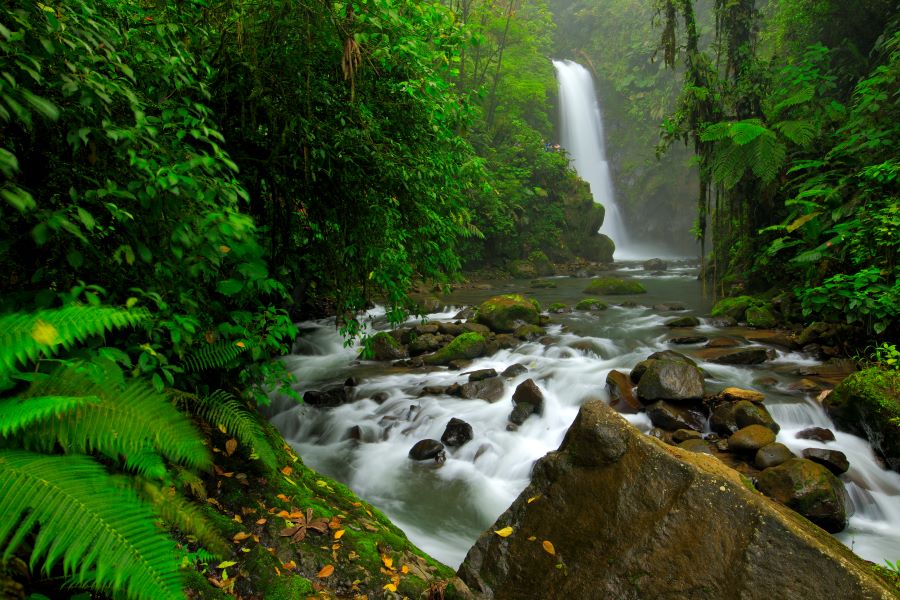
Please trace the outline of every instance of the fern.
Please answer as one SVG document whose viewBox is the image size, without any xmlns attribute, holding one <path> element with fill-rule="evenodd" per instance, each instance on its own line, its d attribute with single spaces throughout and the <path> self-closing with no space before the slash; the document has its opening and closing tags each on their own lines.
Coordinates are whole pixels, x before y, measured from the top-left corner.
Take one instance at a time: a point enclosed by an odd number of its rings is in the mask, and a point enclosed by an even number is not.
<svg viewBox="0 0 900 600">
<path fill-rule="evenodd" d="M 177 402 L 202 418 L 212 425 L 221 426 L 244 445 L 252 448 L 254 453 L 264 465 L 271 469 L 276 469 L 276 461 L 274 453 L 263 431 L 255 417 L 248 412 L 247 408 L 230 394 L 219 389 L 210 396 L 198 396 L 181 393 L 176 396 Z"/>
<path fill-rule="evenodd" d="M 148 318 L 149 313 L 142 309 L 123 310 L 117 308 L 74 305 L 66 308 L 37 311 L 32 313 L 13 313 L 0 316 L 0 379 L 8 377 L 17 365 L 37 361 L 42 355 L 53 356 L 63 349 L 67 350 L 93 336 L 126 327 L 139 325 Z"/>
<path fill-rule="evenodd" d="M 0 450 L 0 545 L 5 546 L 2 560 L 7 561 L 36 527 L 29 563 L 32 569 L 40 563 L 47 574 L 60 562 L 63 570 L 72 582 L 125 593 L 134 598 L 151 600 L 183 598 L 175 544 L 154 525 L 154 515 L 137 497 L 131 489 L 118 486 L 99 464 L 84 456 L 46 456 L 18 450 Z"/>
<path fill-rule="evenodd" d="M 143 479 L 139 484 L 139 491 L 150 503 L 155 513 L 167 523 L 176 527 L 183 532 L 195 536 L 200 544 L 220 557 L 230 553 L 230 548 L 228 544 L 194 504 L 187 501 L 172 488 L 168 489 L 163 489 L 149 481 Z"/>
<path fill-rule="evenodd" d="M 219 342 L 202 347 L 195 352 L 184 359 L 186 370 L 196 372 L 207 370 L 224 368 L 232 364 L 239 355 L 246 350 L 246 344 L 242 341 L 236 342 Z"/>
<path fill-rule="evenodd" d="M 733 142 L 739 145 L 745 145 L 755 140 L 760 136 L 764 134 L 771 134 L 771 132 L 763 125 L 759 119 L 746 119 L 748 120 L 739 121 L 732 124 L 730 130 L 730 135 Z"/>
<path fill-rule="evenodd" d="M 101 400 L 95 396 L 68 396 L 52 395 L 46 396 L 33 397 L 27 400 L 17 397 L 5 398 L 0 401 L 0 436 L 6 437 L 27 429 L 37 423 L 49 419 L 61 417 L 65 413 L 69 412 L 91 403 L 97 403 Z"/>
<path fill-rule="evenodd" d="M 754 174 L 765 183 L 769 183 L 775 179 L 783 165 L 786 157 L 786 148 L 776 137 L 770 130 L 766 129 L 764 134 L 757 137 L 753 146 L 753 159 L 751 162 L 751 167 Z"/>
<path fill-rule="evenodd" d="M 774 127 L 787 139 L 798 146 L 805 147 L 812 143 L 816 135 L 816 129 L 812 122 L 802 120 L 789 120 L 776 123 Z"/>
</svg>

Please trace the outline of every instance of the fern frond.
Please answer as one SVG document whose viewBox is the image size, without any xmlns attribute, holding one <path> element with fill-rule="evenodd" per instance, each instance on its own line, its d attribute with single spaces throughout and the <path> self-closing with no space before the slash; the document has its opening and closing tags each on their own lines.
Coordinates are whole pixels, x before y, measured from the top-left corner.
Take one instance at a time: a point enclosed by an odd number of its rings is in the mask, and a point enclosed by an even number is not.
<svg viewBox="0 0 900 600">
<path fill-rule="evenodd" d="M 773 114 L 777 115 L 787 108 L 808 102 L 815 96 L 815 88 L 811 86 L 807 86 L 795 92 L 777 104 L 773 109 Z"/>
<path fill-rule="evenodd" d="M 6 437 L 28 428 L 34 424 L 49 418 L 57 418 L 65 413 L 79 408 L 86 404 L 101 402 L 97 396 L 69 396 L 51 395 L 28 398 L 13 397 L 0 400 L 0 436 Z"/>
<path fill-rule="evenodd" d="M 789 120 L 776 123 L 774 126 L 784 137 L 793 143 L 803 147 L 808 146 L 815 138 L 816 130 L 814 126 L 810 121 L 800 120 Z"/>
<path fill-rule="evenodd" d="M 731 122 L 719 122 L 707 126 L 703 131 L 700 137 L 701 141 L 708 142 L 720 141 L 729 138 L 731 127 Z"/>
<path fill-rule="evenodd" d="M 246 350 L 246 343 L 242 341 L 236 342 L 219 342 L 201 347 L 195 352 L 188 356 L 184 360 L 186 370 L 192 372 L 196 372 L 213 369 L 220 369 L 231 365 L 240 354 Z"/>
<path fill-rule="evenodd" d="M 765 134 L 758 137 L 753 145 L 753 153 L 751 163 L 752 172 L 765 183 L 769 183 L 775 179 L 780 171 L 784 163 L 786 155 L 786 149 L 784 145 L 776 139 L 775 135 L 770 130 L 765 130 Z"/>
<path fill-rule="evenodd" d="M 123 310 L 117 308 L 74 305 L 65 308 L 39 311 L 28 313 L 13 313 L 0 316 L 0 376 L 8 375 L 18 365 L 36 361 L 43 354 L 51 356 L 63 349 L 69 349 L 93 336 L 130 326 L 137 326 L 148 318 L 149 313 L 142 309 Z"/>
<path fill-rule="evenodd" d="M 126 464 L 147 476 L 160 477 L 165 475 L 164 463 L 150 455 L 159 454 L 175 462 L 199 469 L 207 469 L 211 464 L 211 458 L 201 436 L 186 417 L 176 409 L 166 397 L 141 381 L 133 380 L 122 386 L 96 383 L 75 365 L 59 369 L 51 377 L 34 382 L 21 396 L 25 400 L 49 396 L 82 396 L 99 398 L 99 402 L 85 403 L 72 410 L 41 420 L 19 434 L 21 445 L 26 448 L 52 453 L 57 444 L 67 453 L 84 453 L 99 452 L 115 460 L 120 456 L 126 457 Z"/>
<path fill-rule="evenodd" d="M 730 131 L 730 135 L 733 142 L 739 145 L 745 145 L 756 139 L 760 136 L 767 133 L 771 134 L 768 128 L 763 125 L 759 119 L 748 119 L 732 123 Z"/>
<path fill-rule="evenodd" d="M 173 488 L 164 489 L 146 480 L 140 480 L 139 485 L 139 491 L 151 504 L 153 511 L 165 522 L 176 527 L 184 533 L 195 536 L 200 544 L 220 557 L 227 555 L 230 551 L 230 547 L 214 527 L 201 513 L 197 506 L 187 501 Z"/>
<path fill-rule="evenodd" d="M 175 558 L 176 545 L 154 525 L 154 514 L 138 499 L 133 490 L 118 486 L 99 464 L 84 456 L 46 456 L 18 450 L 0 450 L 0 525 L 0 546 L 6 546 L 2 558 L 7 561 L 37 526 L 30 559 L 32 569 L 40 562 L 46 573 L 61 561 L 63 572 L 77 585 L 90 584 L 117 592 L 122 591 L 134 598 L 151 600 L 183 598 L 179 566 Z"/>
<path fill-rule="evenodd" d="M 729 141 L 723 143 L 722 147 L 715 153 L 712 168 L 712 174 L 715 181 L 722 184 L 729 189 L 736 185 L 749 167 L 750 157 L 751 153 L 748 146 L 742 146 Z"/>
<path fill-rule="evenodd" d="M 187 489 L 196 497 L 203 501 L 207 500 L 207 492 L 202 479 L 197 474 L 190 470 L 176 465 L 172 469 L 174 472 L 175 482 L 182 490 Z"/>
<path fill-rule="evenodd" d="M 179 394 L 176 399 L 180 403 L 189 411 L 199 416 L 214 426 L 222 426 L 228 433 L 236 438 L 242 445 L 252 448 L 253 452 L 263 464 L 272 469 L 276 469 L 276 461 L 274 452 L 256 418 L 248 411 L 246 407 L 233 396 L 221 389 L 208 396 L 198 396 L 187 394 Z"/>
</svg>

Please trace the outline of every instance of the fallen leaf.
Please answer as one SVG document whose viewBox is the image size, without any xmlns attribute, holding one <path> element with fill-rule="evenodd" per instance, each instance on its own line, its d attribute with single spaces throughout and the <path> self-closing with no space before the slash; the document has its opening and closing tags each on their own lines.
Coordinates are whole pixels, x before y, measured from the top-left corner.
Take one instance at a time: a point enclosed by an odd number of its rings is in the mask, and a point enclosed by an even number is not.
<svg viewBox="0 0 900 600">
<path fill-rule="evenodd" d="M 382 555 L 382 561 L 386 568 L 391 569 L 392 569 L 393 561 L 392 557 L 386 555 Z"/>
<path fill-rule="evenodd" d="M 240 549 L 242 550 L 241 551 L 245 553 L 249 553 L 251 550 L 250 548 L 244 547 Z"/>
<path fill-rule="evenodd" d="M 337 543 L 336 543 L 331 546 L 332 551 L 333 550 L 337 550 L 341 548 L 341 544 Z"/>
<path fill-rule="evenodd" d="M 362 506 L 362 503 L 357 501 L 356 502 L 352 502 L 351 505 L 355 507 L 359 507 Z"/>
<path fill-rule="evenodd" d="M 281 574 L 281 572 L 279 568 L 278 567 L 274 567 L 274 569 L 276 573 L 276 575 L 280 576 Z"/>
<path fill-rule="evenodd" d="M 237 440 L 233 438 L 226 441 L 225 446 L 226 453 L 229 457 L 234 453 L 237 448 Z"/>
<path fill-rule="evenodd" d="M 342 538 L 345 533 L 345 530 L 341 529 L 334 532 L 334 539 L 338 540 Z"/>
<path fill-rule="evenodd" d="M 288 562 L 283 564 L 283 568 L 287 570 L 294 569 L 296 566 L 296 561 L 292 560 Z"/>
<path fill-rule="evenodd" d="M 537 539 L 536 536 L 530 536 L 526 539 L 529 541 L 535 541 Z"/>
<path fill-rule="evenodd" d="M 410 569 L 409 570 L 409 566 L 404 564 L 401 568 L 401 572 L 404 574 L 408 574 Z"/>
<path fill-rule="evenodd" d="M 547 553 L 551 555 L 555 555 L 555 549 L 553 545 L 550 541 L 546 540 L 545 539 L 542 543 L 543 548 Z"/>
<path fill-rule="evenodd" d="M 227 434 L 227 430 L 223 424 L 218 424 L 217 427 L 221 433 L 225 434 L 226 432 Z"/>
<path fill-rule="evenodd" d="M 528 499 L 527 502 L 529 504 L 533 502 L 541 497 L 539 494 Z"/>
<path fill-rule="evenodd" d="M 329 564 L 323 567 L 317 574 L 317 577 L 322 578 L 326 578 L 332 575 L 335 569 L 333 565 Z"/>
<path fill-rule="evenodd" d="M 397 587 L 393 583 L 389 583 L 382 587 L 384 589 L 391 592 L 395 592 L 397 591 Z"/>
<path fill-rule="evenodd" d="M 233 541 L 237 543 L 238 542 L 242 541 L 251 537 L 251 534 L 244 532 L 239 532 L 232 537 Z"/>
<path fill-rule="evenodd" d="M 495 534 L 501 537 L 505 538 L 509 536 L 513 533 L 513 529 L 510 525 L 499 530 L 494 531 Z"/>
<path fill-rule="evenodd" d="M 336 517 L 332 517 L 331 521 L 329 523 L 329 528 L 332 529 L 340 529 L 341 525 L 341 524 L 340 520 Z"/>
<path fill-rule="evenodd" d="M 216 568 L 226 568 L 238 564 L 234 561 L 223 561 L 216 566 Z"/>
<path fill-rule="evenodd" d="M 265 518 L 260 518 L 254 523 L 257 525 L 264 525 L 267 521 L 267 519 Z"/>
<path fill-rule="evenodd" d="M 241 516 L 239 515 L 234 515 L 233 520 L 239 523 L 241 523 L 243 522 Z"/>
<path fill-rule="evenodd" d="M 292 514 L 285 510 L 280 510 L 276 515 L 276 516 L 286 518 L 290 518 Z"/>
<path fill-rule="evenodd" d="M 281 471 L 284 475 L 289 476 L 293 473 L 293 468 L 289 466 L 286 466 L 281 469 Z"/>
<path fill-rule="evenodd" d="M 283 494 L 279 494 L 275 497 L 283 501 L 287 502 L 289 501 L 288 497 L 285 494 L 281 493 Z"/>
</svg>

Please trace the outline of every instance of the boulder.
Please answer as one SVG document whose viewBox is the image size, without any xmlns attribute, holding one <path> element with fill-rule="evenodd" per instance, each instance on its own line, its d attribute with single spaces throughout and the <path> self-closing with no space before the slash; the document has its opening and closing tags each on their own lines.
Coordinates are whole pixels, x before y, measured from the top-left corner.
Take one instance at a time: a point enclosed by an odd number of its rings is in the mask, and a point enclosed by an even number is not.
<svg viewBox="0 0 900 600">
<path fill-rule="evenodd" d="M 601 277 L 592 280 L 583 292 L 587 294 L 610 295 L 622 295 L 641 294 L 646 293 L 646 290 L 638 281 L 616 277 Z"/>
<path fill-rule="evenodd" d="M 441 348 L 445 343 L 439 335 L 432 333 L 424 333 L 415 337 L 409 344 L 408 349 L 410 356 L 417 356 L 435 351 Z"/>
<path fill-rule="evenodd" d="M 757 303 L 757 300 L 750 296 L 737 296 L 739 297 L 725 298 L 717 302 L 714 306 L 711 312 L 713 317 L 729 317 L 737 321 L 743 321 L 745 317 L 745 313 L 747 309 Z"/>
<path fill-rule="evenodd" d="M 707 342 L 708 338 L 701 336 L 683 336 L 679 337 L 670 338 L 667 342 L 671 344 L 681 345 L 685 345 L 703 343 Z"/>
<path fill-rule="evenodd" d="M 765 398 L 764 394 L 760 392 L 752 390 L 748 390 L 735 387 L 727 387 L 718 394 L 717 398 L 723 401 L 730 401 L 735 402 L 744 400 L 756 403 L 762 403 Z"/>
<path fill-rule="evenodd" d="M 819 464 L 829 469 L 833 474 L 838 475 L 848 472 L 850 465 L 845 453 L 835 450 L 814 448 L 807 448 L 802 451 L 802 457 Z"/>
<path fill-rule="evenodd" d="M 543 407 L 544 398 L 543 393 L 534 381 L 529 378 L 517 386 L 512 398 L 513 404 L 526 404 L 531 405 L 536 413 L 541 414 Z"/>
<path fill-rule="evenodd" d="M 519 403 L 515 405 L 508 418 L 509 421 L 517 426 L 522 425 L 529 416 L 535 412 L 535 408 L 533 405 L 526 403 Z"/>
<path fill-rule="evenodd" d="M 758 469 L 765 469 L 777 466 L 795 457 L 792 451 L 786 445 L 776 442 L 764 446 L 758 450 L 755 457 L 754 464 Z"/>
<path fill-rule="evenodd" d="M 669 360 L 677 362 L 682 362 L 690 365 L 697 366 L 697 364 L 694 360 L 682 353 L 671 350 L 663 350 L 652 353 L 647 360 Z"/>
<path fill-rule="evenodd" d="M 645 271 L 663 271 L 667 270 L 667 263 L 663 260 L 658 258 L 654 258 L 648 260 L 644 262 L 642 266 Z"/>
<path fill-rule="evenodd" d="M 410 450 L 408 454 L 409 458 L 417 461 L 434 460 L 439 463 L 444 463 L 446 456 L 444 444 L 436 440 L 430 439 L 423 439 L 416 443 Z"/>
<path fill-rule="evenodd" d="M 623 373 L 613 369 L 606 377 L 606 385 L 610 398 L 610 406 L 619 412 L 632 414 L 640 412 L 643 408 L 642 404 L 638 401 L 633 392 L 631 382 L 629 377 Z"/>
<path fill-rule="evenodd" d="M 758 306 L 748 307 L 745 312 L 745 319 L 748 326 L 756 328 L 767 329 L 775 327 L 778 321 L 773 312 L 770 305 L 762 305 Z"/>
<path fill-rule="evenodd" d="M 704 381 L 701 371 L 697 367 L 687 363 L 673 360 L 662 360 L 652 359 L 647 361 L 646 369 L 640 377 L 637 388 L 637 395 L 644 400 L 663 400 L 682 401 L 699 399 L 703 397 L 704 389 Z"/>
<path fill-rule="evenodd" d="M 818 427 L 810 427 L 796 433 L 794 438 L 801 439 L 808 439 L 822 442 L 833 441 L 835 440 L 835 435 L 830 429 Z"/>
<path fill-rule="evenodd" d="M 643 435 L 602 402 L 585 402 L 560 447 L 536 463 L 531 482 L 512 505 L 475 541 L 458 572 L 476 596 L 499 599 L 562 598 L 569 600 L 664 598 L 769 600 L 773 598 L 895 598 L 893 592 L 865 563 L 840 542 L 789 510 L 751 489 L 746 479 L 711 456 L 689 452 Z M 504 538 L 493 532 L 510 526 L 512 534 Z"/>
<path fill-rule="evenodd" d="M 504 382 L 499 378 L 496 377 L 488 379 L 465 383 L 459 387 L 455 395 L 465 399 L 481 399 L 492 403 L 497 401 L 503 396 L 504 390 Z"/>
<path fill-rule="evenodd" d="M 710 340 L 706 345 L 707 348 L 720 348 L 737 347 L 742 343 L 738 340 L 733 338 L 723 337 L 718 337 Z"/>
<path fill-rule="evenodd" d="M 495 369 L 491 368 L 487 368 L 470 372 L 468 380 L 470 382 L 474 382 L 495 377 L 498 375 Z"/>
<path fill-rule="evenodd" d="M 500 333 L 512 333 L 522 324 L 540 325 L 540 312 L 534 303 L 520 295 L 514 294 L 491 297 L 480 305 L 476 317 L 477 322 L 486 326 L 491 330 Z"/>
<path fill-rule="evenodd" d="M 686 440 L 677 444 L 678 447 L 691 452 L 702 453 L 714 455 L 713 449 L 710 443 L 702 439 L 695 438 Z"/>
<path fill-rule="evenodd" d="M 461 335 L 435 353 L 425 356 L 423 360 L 426 364 L 435 365 L 445 365 L 455 360 L 474 359 L 484 354 L 486 345 L 485 338 L 480 333 L 469 332 Z"/>
<path fill-rule="evenodd" d="M 745 452 L 754 454 L 760 449 L 765 446 L 775 442 L 775 434 L 770 428 L 754 424 L 742 428 L 735 432 L 728 440 L 728 450 L 735 452 Z"/>
<path fill-rule="evenodd" d="M 596 298 L 588 298 L 580 301 L 575 305 L 575 310 L 582 311 L 598 311 L 607 309 L 608 305 L 601 300 Z"/>
<path fill-rule="evenodd" d="M 342 385 L 327 388 L 323 390 L 310 390 L 304 393 L 303 397 L 304 403 L 314 406 L 326 408 L 337 407 L 350 401 L 351 399 L 347 389 Z"/>
<path fill-rule="evenodd" d="M 711 412 L 709 422 L 710 429 L 717 434 L 724 436 L 730 436 L 740 428 L 737 424 L 735 413 L 735 402 L 723 402 L 714 406 Z"/>
<path fill-rule="evenodd" d="M 672 440 L 676 443 L 680 443 L 688 440 L 695 439 L 701 439 L 702 436 L 699 431 L 694 430 L 690 429 L 678 429 L 672 433 Z"/>
<path fill-rule="evenodd" d="M 688 309 L 685 304 L 678 302 L 666 302 L 653 305 L 652 309 L 658 312 L 683 311 Z"/>
<path fill-rule="evenodd" d="M 535 289 L 552 289 L 557 287 L 557 283 L 552 280 L 540 279 L 536 279 L 531 281 L 529 287 Z"/>
<path fill-rule="evenodd" d="M 527 367 L 521 364 L 517 363 L 507 367 L 501 374 L 502 377 L 507 378 L 513 378 L 528 371 Z"/>
<path fill-rule="evenodd" d="M 848 521 L 846 492 L 841 481 L 825 467 L 809 460 L 794 457 L 778 466 L 766 469 L 759 475 L 757 487 L 765 494 L 789 507 L 829 532 L 836 533 L 844 529 Z"/>
<path fill-rule="evenodd" d="M 685 328 L 696 327 L 700 325 L 700 322 L 698 318 L 693 316 L 684 316 L 668 320 L 663 324 L 667 327 L 672 328 Z"/>
<path fill-rule="evenodd" d="M 780 427 L 775 421 L 764 406 L 746 400 L 742 400 L 734 404 L 734 415 L 736 424 L 740 429 L 752 425 L 761 425 L 770 429 L 776 434 L 780 431 Z"/>
<path fill-rule="evenodd" d="M 518 347 L 522 343 L 520 339 L 511 334 L 497 334 L 494 338 L 494 342 L 496 343 L 498 348 L 508 349 L 512 349 Z"/>
<path fill-rule="evenodd" d="M 612 262 L 615 249 L 615 245 L 612 239 L 605 235 L 599 233 L 586 238 L 582 243 L 578 254 L 585 259 L 593 262 L 608 263 Z"/>
<path fill-rule="evenodd" d="M 746 365 L 761 364 L 770 358 L 770 350 L 764 347 L 754 347 L 750 347 L 742 348 L 725 352 L 711 358 L 710 361 L 717 364 L 734 365 Z"/>
<path fill-rule="evenodd" d="M 705 419 L 704 415 L 696 411 L 674 406 L 664 401 L 658 401 L 646 407 L 647 414 L 653 424 L 662 429 L 668 431 L 675 431 L 681 429 L 692 429 L 698 431 L 702 430 Z"/>
<path fill-rule="evenodd" d="M 470 441 L 473 437 L 473 429 L 471 425 L 464 421 L 454 417 L 449 421 L 441 438 L 441 442 L 448 447 L 459 447 Z"/>
<path fill-rule="evenodd" d="M 455 337 L 467 331 L 462 323 L 454 323 L 442 322 L 438 324 L 438 332 L 444 335 L 449 335 Z"/>
<path fill-rule="evenodd" d="M 406 349 L 393 336 L 386 332 L 378 332 L 371 340 L 372 357 L 376 360 L 380 361 L 384 361 L 400 359 L 406 357 Z"/>
<path fill-rule="evenodd" d="M 546 335 L 546 330 L 537 325 L 531 324 L 523 324 L 516 328 L 513 334 L 517 339 L 528 341 L 532 341 Z"/>
<path fill-rule="evenodd" d="M 390 398 L 389 393 L 384 391 L 380 391 L 373 394 L 372 393 L 371 400 L 378 404 L 382 404 Z"/>
</svg>

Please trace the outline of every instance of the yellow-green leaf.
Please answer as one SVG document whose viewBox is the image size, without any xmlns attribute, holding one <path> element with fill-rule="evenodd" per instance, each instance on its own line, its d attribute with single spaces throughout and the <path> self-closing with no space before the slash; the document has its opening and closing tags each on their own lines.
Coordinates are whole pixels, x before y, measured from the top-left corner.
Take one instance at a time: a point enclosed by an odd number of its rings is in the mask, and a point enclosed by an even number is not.
<svg viewBox="0 0 900 600">
<path fill-rule="evenodd" d="M 505 538 L 509 536 L 513 533 L 513 529 L 510 525 L 499 530 L 495 530 L 494 533 L 499 536 Z"/>
</svg>

